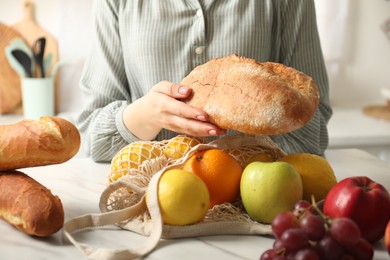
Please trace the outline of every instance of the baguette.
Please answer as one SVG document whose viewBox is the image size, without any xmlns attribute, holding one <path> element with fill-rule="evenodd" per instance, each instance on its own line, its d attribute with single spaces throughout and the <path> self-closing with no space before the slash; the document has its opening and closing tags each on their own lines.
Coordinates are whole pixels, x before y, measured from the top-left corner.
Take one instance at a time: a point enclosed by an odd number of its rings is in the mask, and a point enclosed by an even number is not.
<svg viewBox="0 0 390 260">
<path fill-rule="evenodd" d="M 80 133 L 74 125 L 66 120 L 59 117 L 54 117 L 46 116 L 39 119 L 41 120 L 30 120 L 26 119 L 14 124 L 4 125 L 0 126 L 0 171 L 53 164 L 63 163 L 73 157 L 78 151 L 80 147 Z"/>
<path fill-rule="evenodd" d="M 19 171 L 0 172 L 0 217 L 18 229 L 30 235 L 43 237 L 52 235 L 62 228 L 64 221 L 64 212 L 62 204 L 59 198 L 53 195 L 49 190 L 27 175 Z"/>
<path fill-rule="evenodd" d="M 208 113 L 211 122 L 224 129 L 230 129 L 250 134 L 276 135 L 286 133 L 298 129 L 307 123 L 316 112 L 319 101 L 319 93 L 317 87 L 312 78 L 292 68 L 282 64 L 269 62 L 259 63 L 254 60 L 233 54 L 227 57 L 214 59 L 195 68 L 180 83 L 192 88 L 192 95 L 184 101 L 190 105 L 201 109 Z"/>
</svg>

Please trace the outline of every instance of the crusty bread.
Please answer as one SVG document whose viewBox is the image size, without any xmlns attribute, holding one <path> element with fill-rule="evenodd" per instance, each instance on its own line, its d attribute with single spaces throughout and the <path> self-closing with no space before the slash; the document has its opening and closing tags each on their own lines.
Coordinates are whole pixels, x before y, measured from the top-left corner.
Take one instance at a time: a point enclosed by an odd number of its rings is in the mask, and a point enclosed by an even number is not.
<svg viewBox="0 0 390 260">
<path fill-rule="evenodd" d="M 60 200 L 57 196 L 52 195 L 51 191 L 27 175 L 19 171 L 0 172 L 0 217 L 20 230 L 28 234 L 36 236 L 49 236 L 60 230 L 64 222 L 64 212 L 62 204 Z"/>
<path fill-rule="evenodd" d="M 307 123 L 317 110 L 319 99 L 319 92 L 312 78 L 292 68 L 282 64 L 269 62 L 261 63 L 251 59 L 234 55 L 211 60 L 204 64 L 197 67 L 181 81 L 181 84 L 191 87 L 193 91 L 191 96 L 185 101 L 192 106 L 202 109 L 209 115 L 210 121 L 224 129 L 231 129 L 250 134 L 276 135 L 286 133 L 298 129 Z"/>
<path fill-rule="evenodd" d="M 0 126 L 0 171 L 53 164 L 61 163 L 66 161 L 73 157 L 78 151 L 80 147 L 80 134 L 78 130 L 73 124 L 66 120 L 59 117 L 51 117 L 48 116 L 39 118 L 41 120 L 28 120 L 26 119 L 14 124 L 4 125 Z"/>
</svg>

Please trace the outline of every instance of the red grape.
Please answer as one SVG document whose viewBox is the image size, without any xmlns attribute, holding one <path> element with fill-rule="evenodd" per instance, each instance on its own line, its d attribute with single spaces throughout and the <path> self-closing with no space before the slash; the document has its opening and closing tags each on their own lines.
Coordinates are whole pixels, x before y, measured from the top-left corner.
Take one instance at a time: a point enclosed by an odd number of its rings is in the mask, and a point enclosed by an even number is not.
<svg viewBox="0 0 390 260">
<path fill-rule="evenodd" d="M 275 259 L 273 258 L 277 256 L 277 254 L 276 250 L 273 249 L 269 249 L 264 252 L 263 253 L 260 258 L 260 260 L 270 260 Z"/>
<path fill-rule="evenodd" d="M 297 260 L 372 260 L 374 253 L 373 246 L 365 239 L 361 235 L 360 229 L 352 219 L 346 218 L 330 218 L 322 213 L 320 209 L 306 201 L 301 200 L 295 204 L 293 212 L 289 211 L 278 214 L 272 222 L 272 231 L 275 237 L 273 248 L 266 251 L 262 254 L 260 260 L 288 260 L 292 259 Z"/>
<path fill-rule="evenodd" d="M 357 224 L 352 220 L 348 218 L 340 217 L 342 218 L 336 218 L 332 219 L 330 230 L 330 232 L 333 238 L 337 241 L 343 246 L 350 246 L 355 244 L 361 237 L 360 229 L 359 228 Z"/>
<path fill-rule="evenodd" d="M 343 252 L 343 248 L 342 247 L 330 234 L 327 234 L 317 243 L 316 248 L 319 255 L 322 260 L 334 260 L 338 259 L 342 256 Z"/>
<path fill-rule="evenodd" d="M 299 200 L 301 201 L 296 202 L 294 206 L 293 214 L 299 218 L 304 215 L 307 214 L 311 214 L 312 212 L 312 206 L 308 201 L 304 200 Z"/>
<path fill-rule="evenodd" d="M 280 239 L 276 238 L 278 239 L 275 239 L 273 246 L 273 250 L 274 249 L 277 251 L 279 251 L 283 249 L 284 247 L 283 243 Z"/>
<path fill-rule="evenodd" d="M 312 205 L 311 204 L 309 201 L 305 200 L 299 200 L 299 201 L 295 203 L 294 208 L 295 209 L 310 209 Z"/>
<path fill-rule="evenodd" d="M 317 252 L 312 248 L 308 247 L 309 248 L 305 248 L 298 251 L 294 254 L 294 260 L 320 260 L 320 258 Z"/>
<path fill-rule="evenodd" d="M 308 214 L 301 218 L 299 222 L 299 226 L 305 231 L 308 236 L 309 240 L 316 241 L 320 240 L 324 235 L 326 231 L 324 222 L 320 216 L 311 214 Z"/>
<path fill-rule="evenodd" d="M 280 239 L 283 243 L 284 247 L 285 247 L 287 252 L 289 252 L 296 251 L 305 247 L 308 245 L 308 237 L 307 235 L 302 229 L 298 228 L 290 228 L 284 232 L 280 238 Z"/>
<path fill-rule="evenodd" d="M 346 251 L 352 256 L 353 256 L 355 260 L 369 260 L 373 259 L 374 252 L 373 247 L 366 239 L 362 238 L 360 238 L 354 245 L 346 247 Z"/>
<path fill-rule="evenodd" d="M 272 225 L 272 229 L 273 233 L 277 239 L 278 238 L 281 237 L 285 230 L 287 230 L 291 228 L 298 227 L 298 221 L 296 217 L 292 212 L 288 211 L 279 214 L 274 218 L 271 225 Z"/>
</svg>

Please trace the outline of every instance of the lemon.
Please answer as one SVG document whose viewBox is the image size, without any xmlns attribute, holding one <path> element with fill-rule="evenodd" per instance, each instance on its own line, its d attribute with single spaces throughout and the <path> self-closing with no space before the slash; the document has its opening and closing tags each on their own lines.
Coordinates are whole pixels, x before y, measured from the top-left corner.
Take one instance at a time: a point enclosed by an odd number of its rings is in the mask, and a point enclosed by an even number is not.
<svg viewBox="0 0 390 260">
<path fill-rule="evenodd" d="M 121 177 L 126 176 L 130 168 L 138 168 L 145 160 L 152 159 L 158 157 L 162 155 L 162 151 L 160 147 L 158 147 L 155 143 L 142 141 L 138 141 L 129 144 L 123 148 L 116 154 L 111 162 L 111 173 L 109 177 L 110 181 L 115 181 Z"/>
<path fill-rule="evenodd" d="M 284 156 L 279 160 L 290 163 L 300 174 L 302 179 L 303 187 L 303 199 L 306 200 L 311 201 L 311 196 L 314 195 L 315 200 L 318 201 L 325 199 L 326 195 L 331 188 L 337 183 L 337 179 L 331 166 L 328 161 L 324 158 L 320 156 L 308 153 L 295 153 Z"/>
<path fill-rule="evenodd" d="M 166 171 L 160 178 L 158 186 L 158 199 L 162 216 L 163 222 L 169 225 L 189 225 L 201 221 L 204 217 L 209 209 L 210 199 L 209 193 L 206 185 L 197 175 L 180 169 L 172 169 Z"/>
<path fill-rule="evenodd" d="M 167 144 L 164 150 L 163 151 L 165 155 L 169 158 L 175 159 L 179 159 L 183 157 L 190 149 L 200 143 L 198 139 L 187 136 L 181 135 L 180 135 L 171 139 Z"/>
</svg>

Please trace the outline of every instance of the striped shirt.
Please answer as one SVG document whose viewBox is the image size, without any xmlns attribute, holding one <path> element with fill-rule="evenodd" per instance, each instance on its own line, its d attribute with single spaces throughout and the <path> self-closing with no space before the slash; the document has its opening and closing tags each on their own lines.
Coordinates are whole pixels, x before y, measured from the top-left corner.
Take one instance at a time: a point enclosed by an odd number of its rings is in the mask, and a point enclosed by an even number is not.
<svg viewBox="0 0 390 260">
<path fill-rule="evenodd" d="M 286 134 L 270 137 L 286 152 L 308 152 L 322 155 L 328 144 L 327 123 L 332 113 L 329 100 L 328 81 L 317 30 L 314 1 L 309 0 L 128 0 L 95 0 L 93 10 L 93 25 L 94 34 L 93 45 L 84 67 L 80 84 L 86 101 L 77 120 L 77 125 L 81 132 L 88 152 L 94 161 L 109 161 L 124 146 L 139 139 L 126 128 L 122 119 L 122 112 L 127 105 L 148 93 L 152 86 L 161 81 L 180 82 L 191 70 L 213 58 L 226 56 L 233 53 L 255 59 L 260 62 L 268 61 L 279 62 L 303 72 L 313 78 L 319 88 L 321 98 L 318 110 L 312 119 L 302 128 Z M 163 129 L 155 139 L 160 140 L 172 138 L 176 133 Z"/>
</svg>

